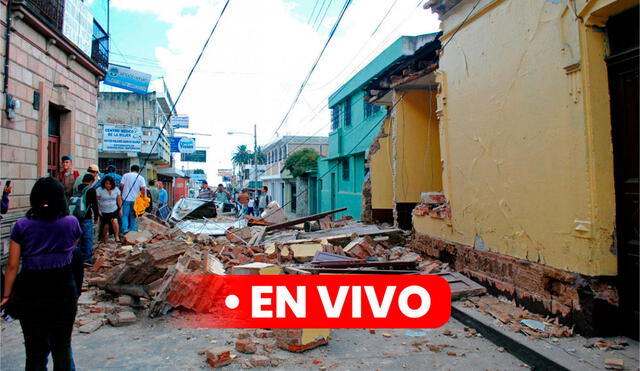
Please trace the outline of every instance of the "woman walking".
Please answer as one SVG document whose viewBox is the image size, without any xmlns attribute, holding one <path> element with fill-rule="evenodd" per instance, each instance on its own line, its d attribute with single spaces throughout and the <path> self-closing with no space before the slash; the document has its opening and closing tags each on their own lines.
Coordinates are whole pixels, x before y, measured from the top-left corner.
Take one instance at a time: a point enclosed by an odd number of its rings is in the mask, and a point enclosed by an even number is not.
<svg viewBox="0 0 640 371">
<path fill-rule="evenodd" d="M 122 198 L 119 188 L 116 187 L 114 178 L 107 176 L 102 180 L 102 186 L 97 191 L 98 206 L 101 219 L 100 230 L 102 234 L 102 239 L 105 244 L 108 241 L 109 227 L 113 228 L 115 238 L 115 242 L 120 242 L 119 235 L 119 224 L 118 220 L 122 215 Z"/>
<path fill-rule="evenodd" d="M 78 292 L 72 271 L 72 257 L 77 241 L 83 233 L 77 219 L 69 214 L 64 188 L 60 182 L 53 178 L 40 178 L 35 184 L 31 192 L 30 199 L 31 207 L 24 218 L 18 220 L 12 230 L 2 303 L 14 307 L 23 332 L 26 355 L 26 370 L 46 370 L 48 353 L 52 354 L 55 370 L 70 370 L 72 366 L 71 345 L 71 335 L 77 309 Z M 17 273 L 20 262 L 23 267 L 18 275 Z"/>
</svg>

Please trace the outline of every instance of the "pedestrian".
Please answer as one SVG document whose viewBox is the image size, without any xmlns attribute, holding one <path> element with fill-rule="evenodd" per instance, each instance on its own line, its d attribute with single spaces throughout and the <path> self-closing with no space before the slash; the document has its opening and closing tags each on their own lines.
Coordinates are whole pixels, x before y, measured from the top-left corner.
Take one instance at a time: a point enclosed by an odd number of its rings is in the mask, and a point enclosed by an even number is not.
<svg viewBox="0 0 640 371">
<path fill-rule="evenodd" d="M 72 198 L 72 202 L 70 208 L 72 215 L 77 217 L 83 232 L 81 240 L 80 239 L 76 253 L 83 263 L 91 264 L 93 260 L 93 250 L 94 224 L 99 220 L 99 208 L 97 198 L 96 190 L 93 186 L 95 180 L 93 174 L 85 174 L 77 191 Z"/>
<path fill-rule="evenodd" d="M 255 200 L 254 196 L 250 196 L 247 206 L 247 214 L 250 215 L 254 216 Z"/>
<path fill-rule="evenodd" d="M 114 179 L 116 187 L 118 187 L 121 182 L 122 177 L 120 174 L 116 173 L 116 167 L 113 165 L 109 165 L 107 168 L 107 172 L 105 176 L 110 176 Z"/>
<path fill-rule="evenodd" d="M 201 188 L 197 199 L 209 201 L 213 199 L 213 191 L 208 185 L 207 181 L 203 179 Z"/>
<path fill-rule="evenodd" d="M 149 180 L 148 185 L 149 183 L 149 186 L 147 192 L 151 199 L 151 208 L 150 212 L 154 215 L 155 215 L 158 209 L 158 199 L 159 193 L 155 180 Z"/>
<path fill-rule="evenodd" d="M 122 210 L 122 217 L 121 234 L 123 235 L 130 231 L 137 231 L 137 221 L 134 208 L 134 204 L 140 192 L 146 194 L 145 179 L 139 174 L 140 168 L 138 165 L 131 165 L 131 171 L 123 176 L 120 185 L 123 203 Z"/>
<path fill-rule="evenodd" d="M 72 156 L 66 155 L 61 158 L 62 169 L 58 175 L 58 179 L 62 184 L 64 188 L 67 201 L 73 196 L 74 188 L 76 182 L 79 178 L 79 172 L 73 169 L 72 164 Z"/>
<path fill-rule="evenodd" d="M 268 188 L 267 186 L 263 186 L 261 194 L 258 203 L 258 215 L 256 216 L 261 216 L 264 211 L 269 203 L 270 201 L 270 197 L 268 194 Z"/>
<path fill-rule="evenodd" d="M 158 207 L 157 216 L 164 220 L 168 215 L 169 211 L 168 198 L 168 193 L 166 189 L 164 189 L 164 185 L 162 181 L 158 181 L 157 185 L 158 189 Z"/>
<path fill-rule="evenodd" d="M 99 187 L 101 183 L 100 181 L 99 170 L 98 165 L 94 164 L 92 164 L 87 168 L 86 172 L 79 176 L 74 185 L 74 193 L 83 182 L 84 176 L 88 174 L 93 176 L 94 177 L 94 181 L 92 187 L 94 189 Z"/>
<path fill-rule="evenodd" d="M 110 176 L 108 175 L 103 178 L 101 187 L 97 191 L 97 195 L 100 218 L 100 231 L 102 235 L 102 239 L 105 244 L 108 240 L 109 230 L 110 226 L 114 232 L 115 242 L 120 243 L 119 234 L 119 226 L 118 217 L 122 215 L 122 199 L 120 190 L 116 186 L 115 180 Z"/>
<path fill-rule="evenodd" d="M 35 184 L 30 195 L 30 208 L 25 217 L 18 220 L 12 229 L 9 253 L 5 276 L 2 305 L 13 308 L 12 315 L 18 318 L 23 332 L 26 357 L 25 370 L 46 370 L 48 353 L 52 355 L 55 370 L 72 370 L 71 337 L 77 309 L 77 300 L 79 291 L 76 285 L 71 265 L 75 242 L 82 234 L 82 230 L 77 219 L 69 215 L 66 197 L 65 188 L 61 182 L 51 178 L 40 178 Z M 21 264 L 21 272 L 17 273 Z"/>
<path fill-rule="evenodd" d="M 6 214 L 9 208 L 9 196 L 12 190 L 11 181 L 7 180 L 9 181 L 6 181 L 3 189 L 2 196 L 0 204 L 0 214 L 5 214 Z M 2 220 L 2 216 L 0 215 L 0 220 Z"/>
<path fill-rule="evenodd" d="M 214 194 L 215 200 L 221 204 L 223 204 L 229 202 L 231 195 L 225 188 L 222 184 L 218 184 L 218 186 L 215 191 Z"/>
<path fill-rule="evenodd" d="M 248 211 L 248 205 L 250 197 L 246 188 L 245 188 L 238 194 L 237 199 L 237 200 L 242 206 L 241 215 L 246 215 Z"/>
</svg>

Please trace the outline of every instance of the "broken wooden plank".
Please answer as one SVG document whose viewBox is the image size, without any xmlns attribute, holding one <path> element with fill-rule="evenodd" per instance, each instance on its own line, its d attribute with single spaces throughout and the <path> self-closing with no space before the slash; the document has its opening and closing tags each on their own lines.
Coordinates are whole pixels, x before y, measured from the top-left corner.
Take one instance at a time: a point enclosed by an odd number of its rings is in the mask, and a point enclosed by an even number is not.
<svg viewBox="0 0 640 371">
<path fill-rule="evenodd" d="M 306 270 L 305 270 L 290 266 L 288 266 L 283 267 L 283 268 L 286 273 L 292 275 L 311 275 L 312 273 Z"/>
<path fill-rule="evenodd" d="M 451 299 L 456 300 L 471 296 L 481 295 L 486 293 L 486 288 L 477 283 L 469 278 L 458 272 L 448 272 L 446 273 L 438 273 L 436 274 L 444 278 L 449 284 L 451 288 Z"/>
<path fill-rule="evenodd" d="M 301 218 L 292 220 L 277 224 L 272 224 L 274 225 L 267 226 L 267 231 L 270 231 L 289 227 L 309 221 L 317 220 L 329 215 L 348 210 L 345 208 L 341 208 L 322 213 L 316 214 Z"/>
</svg>

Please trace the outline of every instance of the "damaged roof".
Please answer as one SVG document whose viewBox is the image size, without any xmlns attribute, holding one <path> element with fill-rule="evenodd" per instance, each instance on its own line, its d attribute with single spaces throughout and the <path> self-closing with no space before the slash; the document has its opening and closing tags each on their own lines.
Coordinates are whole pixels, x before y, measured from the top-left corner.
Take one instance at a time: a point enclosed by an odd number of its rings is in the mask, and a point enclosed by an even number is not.
<svg viewBox="0 0 640 371">
<path fill-rule="evenodd" d="M 331 108 L 350 95 L 354 92 L 360 90 L 370 81 L 390 68 L 402 62 L 405 58 L 413 55 L 419 49 L 435 40 L 440 36 L 440 32 L 416 36 L 403 36 L 398 39 L 377 56 L 366 66 L 359 71 L 347 82 L 329 97 L 329 107 Z"/>
</svg>

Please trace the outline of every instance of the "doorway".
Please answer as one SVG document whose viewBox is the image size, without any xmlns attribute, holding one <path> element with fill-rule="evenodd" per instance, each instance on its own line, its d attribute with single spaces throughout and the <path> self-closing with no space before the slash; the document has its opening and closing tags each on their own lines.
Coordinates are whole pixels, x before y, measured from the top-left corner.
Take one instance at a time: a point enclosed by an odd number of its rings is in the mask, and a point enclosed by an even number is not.
<svg viewBox="0 0 640 371">
<path fill-rule="evenodd" d="M 638 103 L 639 99 L 638 40 L 638 6 L 618 15 L 610 17 L 607 26 L 610 51 L 610 55 L 606 60 L 608 71 L 614 163 L 614 171 L 616 207 L 616 241 L 618 260 L 618 285 L 620 297 L 622 332 L 629 337 L 638 338 L 639 314 L 638 304 L 640 287 L 638 282 L 640 242 L 638 225 L 639 221 L 639 116 Z"/>
<path fill-rule="evenodd" d="M 57 177 L 60 170 L 60 148 L 61 118 L 61 112 L 54 104 L 49 104 L 48 115 L 48 151 L 47 156 L 48 160 L 47 165 L 47 170 L 48 176 Z"/>
</svg>

